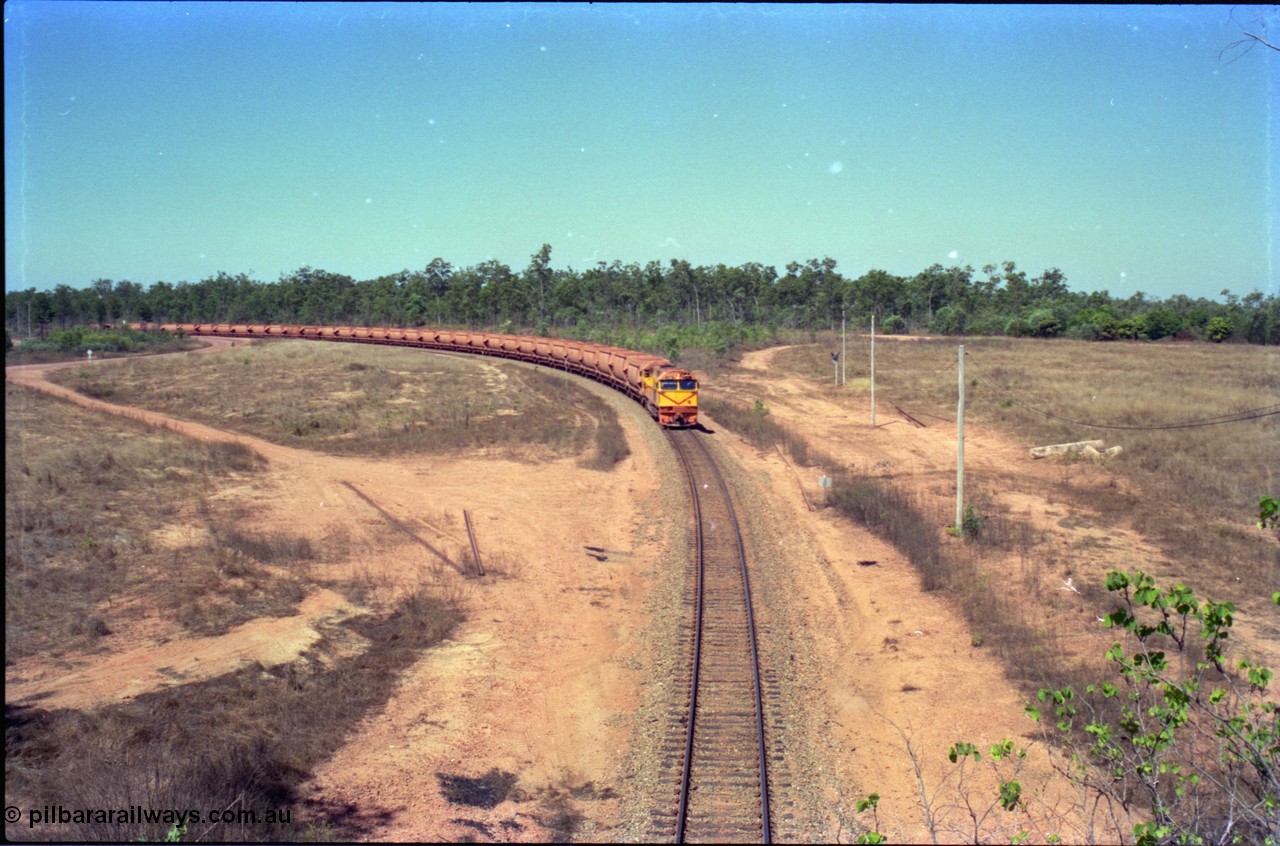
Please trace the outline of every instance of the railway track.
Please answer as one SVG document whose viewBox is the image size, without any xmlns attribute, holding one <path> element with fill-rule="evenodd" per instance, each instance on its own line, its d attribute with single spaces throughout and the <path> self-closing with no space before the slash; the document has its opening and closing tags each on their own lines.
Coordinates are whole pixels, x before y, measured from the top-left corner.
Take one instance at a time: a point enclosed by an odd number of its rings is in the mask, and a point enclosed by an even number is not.
<svg viewBox="0 0 1280 846">
<path fill-rule="evenodd" d="M 688 601 L 693 613 L 689 637 L 690 662 L 684 684 L 688 692 L 687 708 L 671 714 L 673 727 L 665 746 L 671 764 L 680 771 L 680 793 L 674 814 L 661 814 L 654 834 L 680 842 L 771 842 L 767 756 L 757 644 L 745 554 L 734 509 L 721 474 L 697 432 L 683 431 L 668 435 L 688 476 L 695 517 L 696 567 Z"/>
<path fill-rule="evenodd" d="M 688 697 L 671 708 L 662 747 L 664 769 L 674 773 L 671 782 L 681 786 L 673 810 L 655 809 L 652 840 L 673 838 L 676 842 L 770 842 L 774 830 L 770 814 L 769 763 L 774 761 L 782 778 L 777 782 L 784 794 L 790 789 L 790 771 L 779 739 L 785 732 L 780 724 L 779 677 L 768 674 L 763 695 L 756 629 L 743 542 L 728 489 L 700 434 L 688 429 L 667 433 L 688 477 L 695 520 L 695 564 L 686 580 L 685 603 L 691 611 L 687 628 L 688 662 L 675 683 Z M 154 328 L 204 336 L 298 338 L 418 347 L 438 351 L 493 355 L 549 366 L 593 378 L 653 407 L 648 382 L 655 372 L 665 379 L 672 365 L 664 359 L 624 349 L 547 338 L 438 330 L 231 324 L 168 324 Z M 677 421 L 689 426 L 695 422 L 696 402 L 681 410 Z M 771 700 L 769 723 L 772 746 L 766 740 L 764 698 Z M 783 813 L 782 826 L 794 825 L 795 814 Z"/>
</svg>

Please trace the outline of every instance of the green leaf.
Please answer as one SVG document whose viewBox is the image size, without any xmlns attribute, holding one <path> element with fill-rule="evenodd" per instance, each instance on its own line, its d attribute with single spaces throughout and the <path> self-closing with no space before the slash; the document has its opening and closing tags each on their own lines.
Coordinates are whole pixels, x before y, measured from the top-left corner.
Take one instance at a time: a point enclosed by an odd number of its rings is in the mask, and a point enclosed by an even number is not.
<svg viewBox="0 0 1280 846">
<path fill-rule="evenodd" d="M 992 745 L 989 750 L 990 756 L 995 760 L 1000 760 L 1007 755 L 1012 754 L 1013 750 L 1013 742 L 1009 739 L 1004 739 L 1001 743 Z"/>
<path fill-rule="evenodd" d="M 1001 783 L 1000 788 L 1000 803 L 1003 808 L 1008 811 L 1014 810 L 1020 804 L 1021 788 L 1020 782 L 1015 781 Z"/>
<path fill-rule="evenodd" d="M 868 810 L 874 810 L 876 807 L 880 798 L 879 794 L 871 793 L 866 799 L 858 801 L 855 806 L 858 813 L 862 813 Z"/>
<path fill-rule="evenodd" d="M 1273 528 L 1280 527 L 1280 500 L 1270 496 L 1262 495 L 1259 501 L 1259 519 L 1257 524 L 1259 528 Z"/>
</svg>

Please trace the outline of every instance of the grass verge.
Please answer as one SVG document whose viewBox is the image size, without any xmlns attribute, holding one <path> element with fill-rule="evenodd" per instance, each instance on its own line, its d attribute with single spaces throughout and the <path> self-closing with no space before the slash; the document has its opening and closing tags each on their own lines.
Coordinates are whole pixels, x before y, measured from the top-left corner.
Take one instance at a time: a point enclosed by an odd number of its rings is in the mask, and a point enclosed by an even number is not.
<svg viewBox="0 0 1280 846">
<path fill-rule="evenodd" d="M 257 533 L 243 529 L 244 517 L 215 496 L 223 486 L 252 487 L 265 462 L 258 454 L 238 444 L 203 444 L 125 418 L 103 416 L 19 386 L 6 385 L 6 666 L 42 657 L 41 668 L 56 666 L 60 657 L 106 649 L 133 630 L 150 638 L 156 619 L 187 634 L 217 634 L 252 618 L 293 614 L 304 595 L 317 554 L 309 539 L 285 532 Z M 268 669 L 258 664 L 207 680 L 147 692 L 122 703 L 82 710 L 43 708 L 39 701 L 6 704 L 6 802 L 22 808 L 175 809 L 200 811 L 205 820 L 189 825 L 182 839 L 224 841 L 341 840 L 359 838 L 387 812 L 377 809 L 303 805 L 297 788 L 395 688 L 402 672 L 462 619 L 459 597 L 419 587 L 375 604 L 363 616 L 320 627 L 321 637 L 298 661 Z M 164 840 L 170 824 L 95 820 L 28 827 L 23 819 L 4 828 L 7 840 L 114 841 Z M 332 586 L 366 600 L 376 592 L 355 581 Z M 290 811 L 291 822 L 266 823 L 268 810 Z M 240 814 L 229 821 L 213 822 L 212 811 Z"/>
<path fill-rule="evenodd" d="M 1073 486 L 1070 462 L 1063 462 L 1060 481 L 1044 494 L 1096 512 L 1115 527 L 1131 529 L 1155 541 L 1172 560 L 1196 562 L 1202 590 L 1241 602 L 1240 584 L 1280 589 L 1280 549 L 1253 530 L 1259 496 L 1280 490 L 1280 415 L 1231 424 L 1174 429 L 1151 428 L 1272 405 L 1280 394 L 1280 355 L 1274 348 L 1228 345 L 965 338 L 966 421 L 1006 433 L 1027 446 L 1097 439 L 1123 447 L 1123 454 L 1107 463 L 1107 472 L 1131 484 Z M 876 343 L 876 387 L 879 406 L 897 405 L 933 426 L 955 425 L 957 397 L 957 344 L 951 339 L 916 339 Z M 861 336 L 849 342 L 848 390 L 833 389 L 828 349 L 834 341 L 779 350 L 773 361 L 778 372 L 814 381 L 814 390 L 849 406 L 865 406 L 869 385 L 869 341 Z"/>
<path fill-rule="evenodd" d="M 810 446 L 806 440 L 774 421 L 760 402 L 753 406 L 721 400 L 707 400 L 704 405 L 715 420 L 762 449 L 784 448 L 797 464 L 827 467 L 832 482 L 827 505 L 860 525 L 870 528 L 904 554 L 919 574 L 925 591 L 944 592 L 954 600 L 969 626 L 974 644 L 983 646 L 1001 658 L 1011 679 L 1031 693 L 1039 688 L 1087 684 L 1088 666 L 1063 659 L 1054 633 L 1030 615 L 1015 586 L 996 583 L 983 565 L 982 553 L 987 550 L 997 557 L 1028 548 L 1031 541 L 1025 531 L 1008 522 L 983 531 L 981 543 L 970 544 L 948 536 L 942 527 L 948 522 L 944 514 L 932 513 L 919 497 L 877 478 L 859 476 Z"/>
<path fill-rule="evenodd" d="M 249 484 L 266 461 L 239 443 L 200 443 L 126 418 L 106 418 L 23 387 L 6 384 L 6 576 L 5 653 L 7 663 L 36 653 L 54 655 L 95 650 L 102 636 L 126 630 L 151 614 L 176 621 L 191 633 L 216 634 L 254 617 L 292 614 L 301 596 L 296 569 L 310 562 L 300 540 L 280 536 L 269 543 L 292 549 L 292 560 L 233 543 L 238 514 L 209 502 L 218 485 Z"/>
<path fill-rule="evenodd" d="M 212 356 L 152 358 L 109 368 L 83 367 L 51 375 L 52 380 L 86 394 L 174 415 L 281 444 L 326 452 L 374 457 L 416 453 L 439 454 L 467 450 L 538 459 L 592 453 L 591 465 L 605 469 L 626 455 L 618 448 L 616 413 L 582 386 L 576 377 L 468 355 L 433 355 L 405 348 L 297 341 L 252 344 Z"/>
<path fill-rule="evenodd" d="M 296 663 L 267 670 L 258 665 L 207 681 L 145 694 L 130 702 L 85 712 L 6 706 L 6 797 L 25 808 L 57 805 L 93 808 L 170 808 L 200 811 L 203 821 L 188 826 L 184 841 L 274 841 L 352 839 L 368 832 L 388 811 L 374 808 L 302 806 L 297 790 L 315 766 L 331 756 L 365 716 L 387 701 L 403 672 L 426 649 L 447 635 L 462 617 L 456 605 L 420 589 L 403 598 L 390 611 L 349 620 L 347 627 L 370 643 L 360 654 L 335 659 L 327 654 L 336 633 L 331 633 Z M 165 840 L 169 825 L 110 821 L 35 827 L 6 825 L 6 838 L 128 842 Z M 241 815 L 229 822 L 210 820 L 210 811 L 255 811 L 257 821 Z M 266 822 L 267 811 L 289 811 L 289 822 Z M 302 824 L 303 815 L 320 823 Z"/>
</svg>

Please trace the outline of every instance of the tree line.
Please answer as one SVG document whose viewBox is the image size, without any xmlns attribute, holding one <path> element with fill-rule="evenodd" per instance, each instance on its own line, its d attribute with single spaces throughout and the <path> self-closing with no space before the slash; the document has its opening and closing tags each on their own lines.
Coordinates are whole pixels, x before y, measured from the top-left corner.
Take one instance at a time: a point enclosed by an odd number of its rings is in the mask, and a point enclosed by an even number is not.
<svg viewBox="0 0 1280 846">
<path fill-rule="evenodd" d="M 837 330 L 844 318 L 852 328 L 865 328 L 875 314 L 879 332 L 954 335 L 1065 337 L 1093 340 L 1182 338 L 1280 345 L 1280 298 L 1255 291 L 1241 297 L 1224 290 L 1220 301 L 1176 295 L 1160 301 L 1140 292 L 1126 298 L 1068 290 L 1065 273 L 1053 267 L 1033 277 L 1010 261 L 981 268 L 933 265 L 909 277 L 874 269 L 854 279 L 841 274 L 831 257 L 787 264 L 783 272 L 760 263 L 697 265 L 678 259 L 641 263 L 599 262 L 584 270 L 551 267 L 551 245 L 544 244 L 519 272 L 495 259 L 460 268 L 439 257 L 424 267 L 365 280 L 306 266 L 268 282 L 222 272 L 197 282 L 156 282 L 147 287 L 131 281 L 95 280 L 80 289 L 64 283 L 49 291 L 28 290 L 5 293 L 5 328 L 17 336 L 42 336 L 51 329 L 119 321 L 166 322 L 251 322 L 484 328 L 605 340 L 623 330 L 677 328 L 729 339 L 784 329 Z"/>
</svg>

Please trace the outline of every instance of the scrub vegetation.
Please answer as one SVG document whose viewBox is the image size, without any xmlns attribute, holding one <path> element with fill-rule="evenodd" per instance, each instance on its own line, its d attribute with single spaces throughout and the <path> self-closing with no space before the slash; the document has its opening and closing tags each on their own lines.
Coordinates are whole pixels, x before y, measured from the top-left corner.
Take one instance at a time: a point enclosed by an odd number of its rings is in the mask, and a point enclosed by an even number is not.
<svg viewBox="0 0 1280 846">
<path fill-rule="evenodd" d="M 197 340 L 122 328 L 101 329 L 91 327 L 73 326 L 50 331 L 43 337 L 28 338 L 19 345 L 6 344 L 6 365 L 36 364 L 88 358 L 91 351 L 94 358 L 110 358 L 129 354 L 174 352 L 198 348 L 202 343 Z"/>
<path fill-rule="evenodd" d="M 1104 466 L 1109 480 L 1100 485 L 1077 481 L 1088 469 L 1077 458 L 1046 459 L 1056 471 L 1031 492 L 1089 514 L 1097 528 L 1136 532 L 1196 577 L 1196 589 L 1232 602 L 1257 619 L 1267 620 L 1269 595 L 1280 587 L 1280 545 L 1256 527 L 1258 500 L 1276 488 L 1280 414 L 1257 416 L 1243 422 L 1171 430 L 1152 427 L 1262 407 L 1280 393 L 1280 373 L 1270 352 L 1254 347 L 1095 345 L 1077 342 L 996 339 L 966 344 L 966 422 L 1005 432 L 1029 446 L 1097 438 L 1123 446 L 1123 453 Z M 1039 534 L 1022 517 L 995 505 L 1006 479 L 968 476 L 966 488 L 974 520 L 966 543 L 950 537 L 944 529 L 954 521 L 954 500 L 875 467 L 855 467 L 822 452 L 774 419 L 763 399 L 750 407 L 743 398 L 719 398 L 709 389 L 701 404 L 713 420 L 763 446 L 785 448 L 798 465 L 822 467 L 833 480 L 830 504 L 894 542 L 919 570 L 925 588 L 955 595 L 978 640 L 1006 659 L 1012 677 L 1030 686 L 1048 683 L 1045 655 L 1066 647 L 1039 610 L 1025 605 L 1019 592 L 992 589 L 1014 577 L 1024 594 L 1039 599 L 1046 579 L 1058 579 L 1056 556 L 1038 549 Z M 877 400 L 883 414 L 896 407 L 933 427 L 954 429 L 957 397 L 955 343 L 914 341 L 877 344 Z M 824 396 L 847 406 L 851 416 L 866 414 L 869 389 L 865 338 L 851 346 L 847 388 L 833 386 L 829 353 L 838 338 L 783 350 L 773 357 L 775 377 L 803 379 Z M 1076 571 L 1076 588 L 1095 601 L 1106 601 L 1101 572 L 1091 579 Z M 1058 418 L 1145 427 L 1122 430 L 1091 428 L 1044 416 L 1046 411 Z"/>
<path fill-rule="evenodd" d="M 1274 356 L 1260 348 L 990 340 L 966 342 L 966 421 L 996 429 L 1031 445 L 1099 438 L 1125 448 L 1104 466 L 1111 483 L 1084 482 L 1080 459 L 1054 459 L 1057 477 L 1036 493 L 1070 506 L 1100 528 L 1134 532 L 1160 546 L 1181 576 L 1162 586 L 1145 573 L 1095 572 L 1078 565 L 1090 556 L 1082 549 L 1064 575 L 1028 520 L 996 505 L 1006 480 L 969 477 L 965 523 L 953 535 L 944 530 L 953 515 L 931 488 L 873 467 L 852 467 L 817 450 L 771 415 L 766 385 L 752 407 L 745 398 L 703 398 L 710 418 L 762 447 L 784 449 L 798 465 L 820 467 L 834 479 L 827 505 L 891 541 L 917 569 L 924 589 L 946 594 L 969 623 L 974 645 L 1002 658 L 1008 677 L 1020 684 L 1042 726 L 1034 741 L 1064 753 L 1059 766 L 1091 804 L 1101 831 L 1130 830 L 1139 842 L 1256 840 L 1274 834 L 1280 746 L 1269 670 L 1250 661 L 1250 638 L 1275 639 L 1274 608 L 1280 600 L 1280 551 L 1266 515 L 1275 476 L 1280 420 L 1272 401 L 1280 392 Z M 1018 776 L 1025 740 L 1008 740 L 986 750 L 959 740 L 949 753 L 967 807 L 932 808 L 926 785 L 920 784 L 926 819 L 934 837 L 980 838 L 975 820 L 999 819 L 1011 837 L 1047 838 L 1059 830 L 1050 811 Z M 908 425 L 904 415 L 954 432 L 957 399 L 955 342 L 911 341 L 876 345 L 876 386 L 881 415 L 895 408 L 879 425 Z M 784 349 L 773 356 L 771 377 L 804 381 L 816 393 L 866 415 L 869 387 L 866 339 L 851 344 L 847 388 L 834 387 L 829 351 L 840 346 L 830 335 L 822 343 Z M 1050 598 L 1064 583 L 1091 607 L 1116 609 L 1098 625 L 1067 617 Z M 999 795 L 965 793 L 979 767 L 999 776 Z M 878 797 L 870 796 L 858 805 L 868 829 L 863 842 L 877 842 Z M 1159 427 L 1226 415 L 1246 417 L 1239 423 L 1171 429 Z M 914 761 L 940 751 L 907 747 Z M 1110 651 L 1114 633 L 1118 629 L 1127 639 Z M 1230 631 L 1247 618 L 1248 632 Z"/>
<path fill-rule="evenodd" d="M 271 570 L 225 541 L 235 535 L 236 512 L 209 500 L 218 485 L 249 479 L 265 465 L 260 455 L 238 444 L 200 443 L 135 422 L 109 420 L 21 387 L 6 384 L 6 659 L 10 661 L 37 653 L 52 655 L 93 650 L 101 637 L 128 624 L 139 603 L 159 609 L 193 634 L 215 634 L 254 617 L 290 615 L 301 597 L 297 579 L 287 566 Z"/>
<path fill-rule="evenodd" d="M 539 368 L 493 363 L 474 356 L 424 354 L 421 350 L 303 341 L 260 342 L 213 356 L 141 359 L 108 368 L 85 366 L 51 374 L 50 379 L 91 396 L 158 411 L 278 443 L 330 453 L 371 457 L 476 450 L 512 457 L 580 456 L 593 467 L 607 470 L 628 454 L 614 410 L 570 376 Z"/>
<path fill-rule="evenodd" d="M 1051 494 L 1096 509 L 1156 542 L 1175 560 L 1204 562 L 1202 589 L 1228 596 L 1242 581 L 1256 585 L 1276 578 L 1280 551 L 1259 537 L 1248 515 L 1256 512 L 1258 497 L 1276 489 L 1280 454 L 1280 415 L 1275 403 L 1280 394 L 1280 370 L 1274 351 L 1247 346 L 1092 344 L 1062 340 L 971 339 L 965 342 L 966 421 L 1010 434 L 1028 447 L 1093 439 L 1124 448 L 1122 455 L 1107 464 L 1108 472 L 1134 486 L 1117 483 L 1101 491 L 1072 484 L 1076 463 L 1069 459 L 1053 459 L 1061 469 Z M 955 427 L 957 398 L 957 342 L 925 339 L 906 342 L 884 341 L 876 345 L 876 395 L 882 414 L 896 406 L 932 427 Z M 838 338 L 781 351 L 773 360 L 780 369 L 813 380 L 816 389 L 842 397 L 853 413 L 866 414 L 869 389 L 869 341 L 863 336 L 848 344 L 847 391 L 833 387 L 829 349 L 839 349 Z M 1164 427 L 1239 414 L 1251 419 L 1220 425 Z"/>
<path fill-rule="evenodd" d="M 319 639 L 297 661 L 269 669 L 260 666 L 142 694 L 120 703 L 85 709 L 44 709 L 39 702 L 6 703 L 5 785 L 8 802 L 26 809 L 60 805 L 93 808 L 258 809 L 300 808 L 295 790 L 395 688 L 400 672 L 462 619 L 457 598 L 425 585 L 397 597 L 358 578 L 348 583 L 328 578 L 325 565 L 353 552 L 337 541 L 315 546 L 307 537 L 247 530 L 239 507 L 217 493 L 229 486 L 251 491 L 267 465 L 261 456 L 239 444 L 203 443 L 123 418 L 99 415 L 19 386 L 6 385 L 6 666 L 11 671 L 28 659 L 80 658 L 166 626 L 183 635 L 218 635 L 252 619 L 293 615 L 306 593 L 323 585 L 367 609 L 341 623 L 322 626 Z M 313 817 L 336 820 L 340 830 L 308 830 L 299 824 L 203 823 L 186 828 L 184 840 L 348 839 L 376 822 L 343 808 L 318 808 Z M 93 822 L 31 828 L 6 824 L 6 837 L 90 841 L 161 841 L 174 829 L 170 823 Z"/>
</svg>

